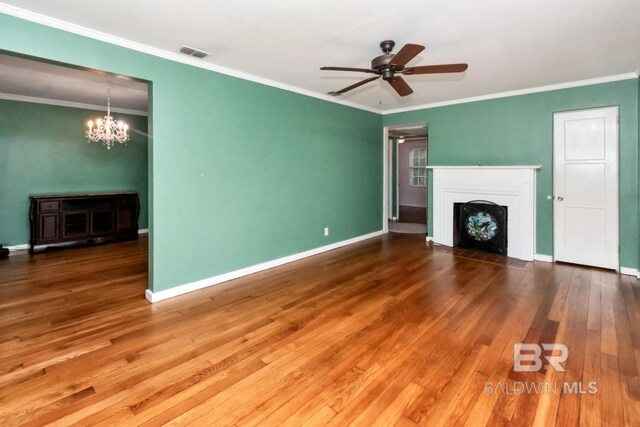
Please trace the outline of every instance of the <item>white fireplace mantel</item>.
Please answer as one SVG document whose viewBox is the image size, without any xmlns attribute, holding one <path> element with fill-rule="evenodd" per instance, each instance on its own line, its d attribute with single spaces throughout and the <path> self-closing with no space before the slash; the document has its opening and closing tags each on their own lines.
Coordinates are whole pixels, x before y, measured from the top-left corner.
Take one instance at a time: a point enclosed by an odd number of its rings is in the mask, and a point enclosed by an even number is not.
<svg viewBox="0 0 640 427">
<path fill-rule="evenodd" d="M 521 166 L 428 166 L 433 172 L 433 240 L 438 243 L 453 247 L 453 216 L 454 203 L 462 203 L 474 200 L 487 200 L 508 207 L 507 234 L 507 252 L 508 256 L 530 261 L 534 260 L 535 248 L 535 219 L 536 171 L 542 167 L 539 165 L 525 165 Z"/>
</svg>

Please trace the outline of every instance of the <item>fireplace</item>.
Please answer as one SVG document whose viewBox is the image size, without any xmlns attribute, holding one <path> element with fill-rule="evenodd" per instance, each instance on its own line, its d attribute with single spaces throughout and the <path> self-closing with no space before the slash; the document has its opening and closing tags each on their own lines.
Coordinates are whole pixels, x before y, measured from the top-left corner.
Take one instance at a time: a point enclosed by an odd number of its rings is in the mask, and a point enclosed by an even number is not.
<svg viewBox="0 0 640 427">
<path fill-rule="evenodd" d="M 426 168 L 433 170 L 433 236 L 428 238 L 439 244 L 454 246 L 454 221 L 455 203 L 464 203 L 475 200 L 488 200 L 508 209 L 508 223 L 505 223 L 507 244 L 506 248 L 507 256 L 529 261 L 534 260 L 536 228 L 536 171 L 541 167 L 536 165 L 526 166 L 430 166 Z"/>
<path fill-rule="evenodd" d="M 475 200 L 462 203 L 458 202 L 454 204 L 453 215 L 454 213 L 453 226 L 454 246 L 479 250 L 498 254 L 507 255 L 507 232 L 508 210 L 508 206 L 502 206 L 492 202 L 483 200 Z"/>
</svg>

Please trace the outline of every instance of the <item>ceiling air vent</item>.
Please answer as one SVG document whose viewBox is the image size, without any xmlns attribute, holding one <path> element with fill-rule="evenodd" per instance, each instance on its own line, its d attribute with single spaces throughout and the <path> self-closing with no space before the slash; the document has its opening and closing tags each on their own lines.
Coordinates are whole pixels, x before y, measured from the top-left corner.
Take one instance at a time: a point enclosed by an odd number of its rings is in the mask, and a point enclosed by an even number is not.
<svg viewBox="0 0 640 427">
<path fill-rule="evenodd" d="M 177 51 L 180 53 L 202 59 L 210 55 L 209 53 L 185 46 L 183 46 Z"/>
</svg>

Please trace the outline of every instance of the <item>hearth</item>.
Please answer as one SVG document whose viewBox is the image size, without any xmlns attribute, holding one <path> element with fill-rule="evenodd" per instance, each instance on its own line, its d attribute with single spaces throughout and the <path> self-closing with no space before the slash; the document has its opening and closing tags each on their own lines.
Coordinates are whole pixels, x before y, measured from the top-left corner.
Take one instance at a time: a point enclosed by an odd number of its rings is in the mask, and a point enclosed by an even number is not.
<svg viewBox="0 0 640 427">
<path fill-rule="evenodd" d="M 462 203 L 454 203 L 453 216 L 453 230 L 454 246 L 479 250 L 498 254 L 507 255 L 507 231 L 508 207 L 499 205 L 490 201 L 482 200 L 473 200 Z"/>
</svg>

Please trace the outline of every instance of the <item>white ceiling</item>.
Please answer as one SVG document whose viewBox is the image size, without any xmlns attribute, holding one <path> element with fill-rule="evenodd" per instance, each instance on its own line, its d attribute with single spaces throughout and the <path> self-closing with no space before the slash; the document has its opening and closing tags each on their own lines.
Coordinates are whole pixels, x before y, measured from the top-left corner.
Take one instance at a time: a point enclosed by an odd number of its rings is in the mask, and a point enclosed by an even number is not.
<svg viewBox="0 0 640 427">
<path fill-rule="evenodd" d="M 370 83 L 343 95 L 342 99 L 374 109 L 388 110 L 629 73 L 640 71 L 640 0 L 532 0 L 527 2 L 503 0 L 456 0 L 447 2 L 440 0 L 326 0 L 312 3 L 298 0 L 243 0 L 227 1 L 185 0 L 181 1 L 111 0 L 105 15 L 105 3 L 93 0 L 7 0 L 8 4 L 174 53 L 183 44 L 212 53 L 204 61 L 317 93 L 340 89 L 369 76 L 357 73 L 319 71 L 320 66 L 368 67 L 372 58 L 381 54 L 378 44 L 385 39 L 396 40 L 396 51 L 407 42 L 428 46 L 409 66 L 467 62 L 470 68 L 464 73 L 455 75 L 404 76 L 415 92 L 402 99 L 383 81 Z"/>
<path fill-rule="evenodd" d="M 406 139 L 413 138 L 426 138 L 428 135 L 428 128 L 426 124 L 422 126 L 400 127 L 389 128 L 388 133 L 389 138 L 397 137 L 405 137 Z"/>
<path fill-rule="evenodd" d="M 8 55 L 0 54 L 0 97 L 7 98 L 7 95 L 13 95 L 12 99 L 36 98 L 40 99 L 61 101 L 72 104 L 82 104 L 87 107 L 92 106 L 106 109 L 107 99 L 107 89 L 111 87 L 111 103 L 115 111 L 132 110 L 142 113 L 147 112 L 147 104 L 148 92 L 146 83 L 110 74 L 62 66 Z"/>
</svg>

